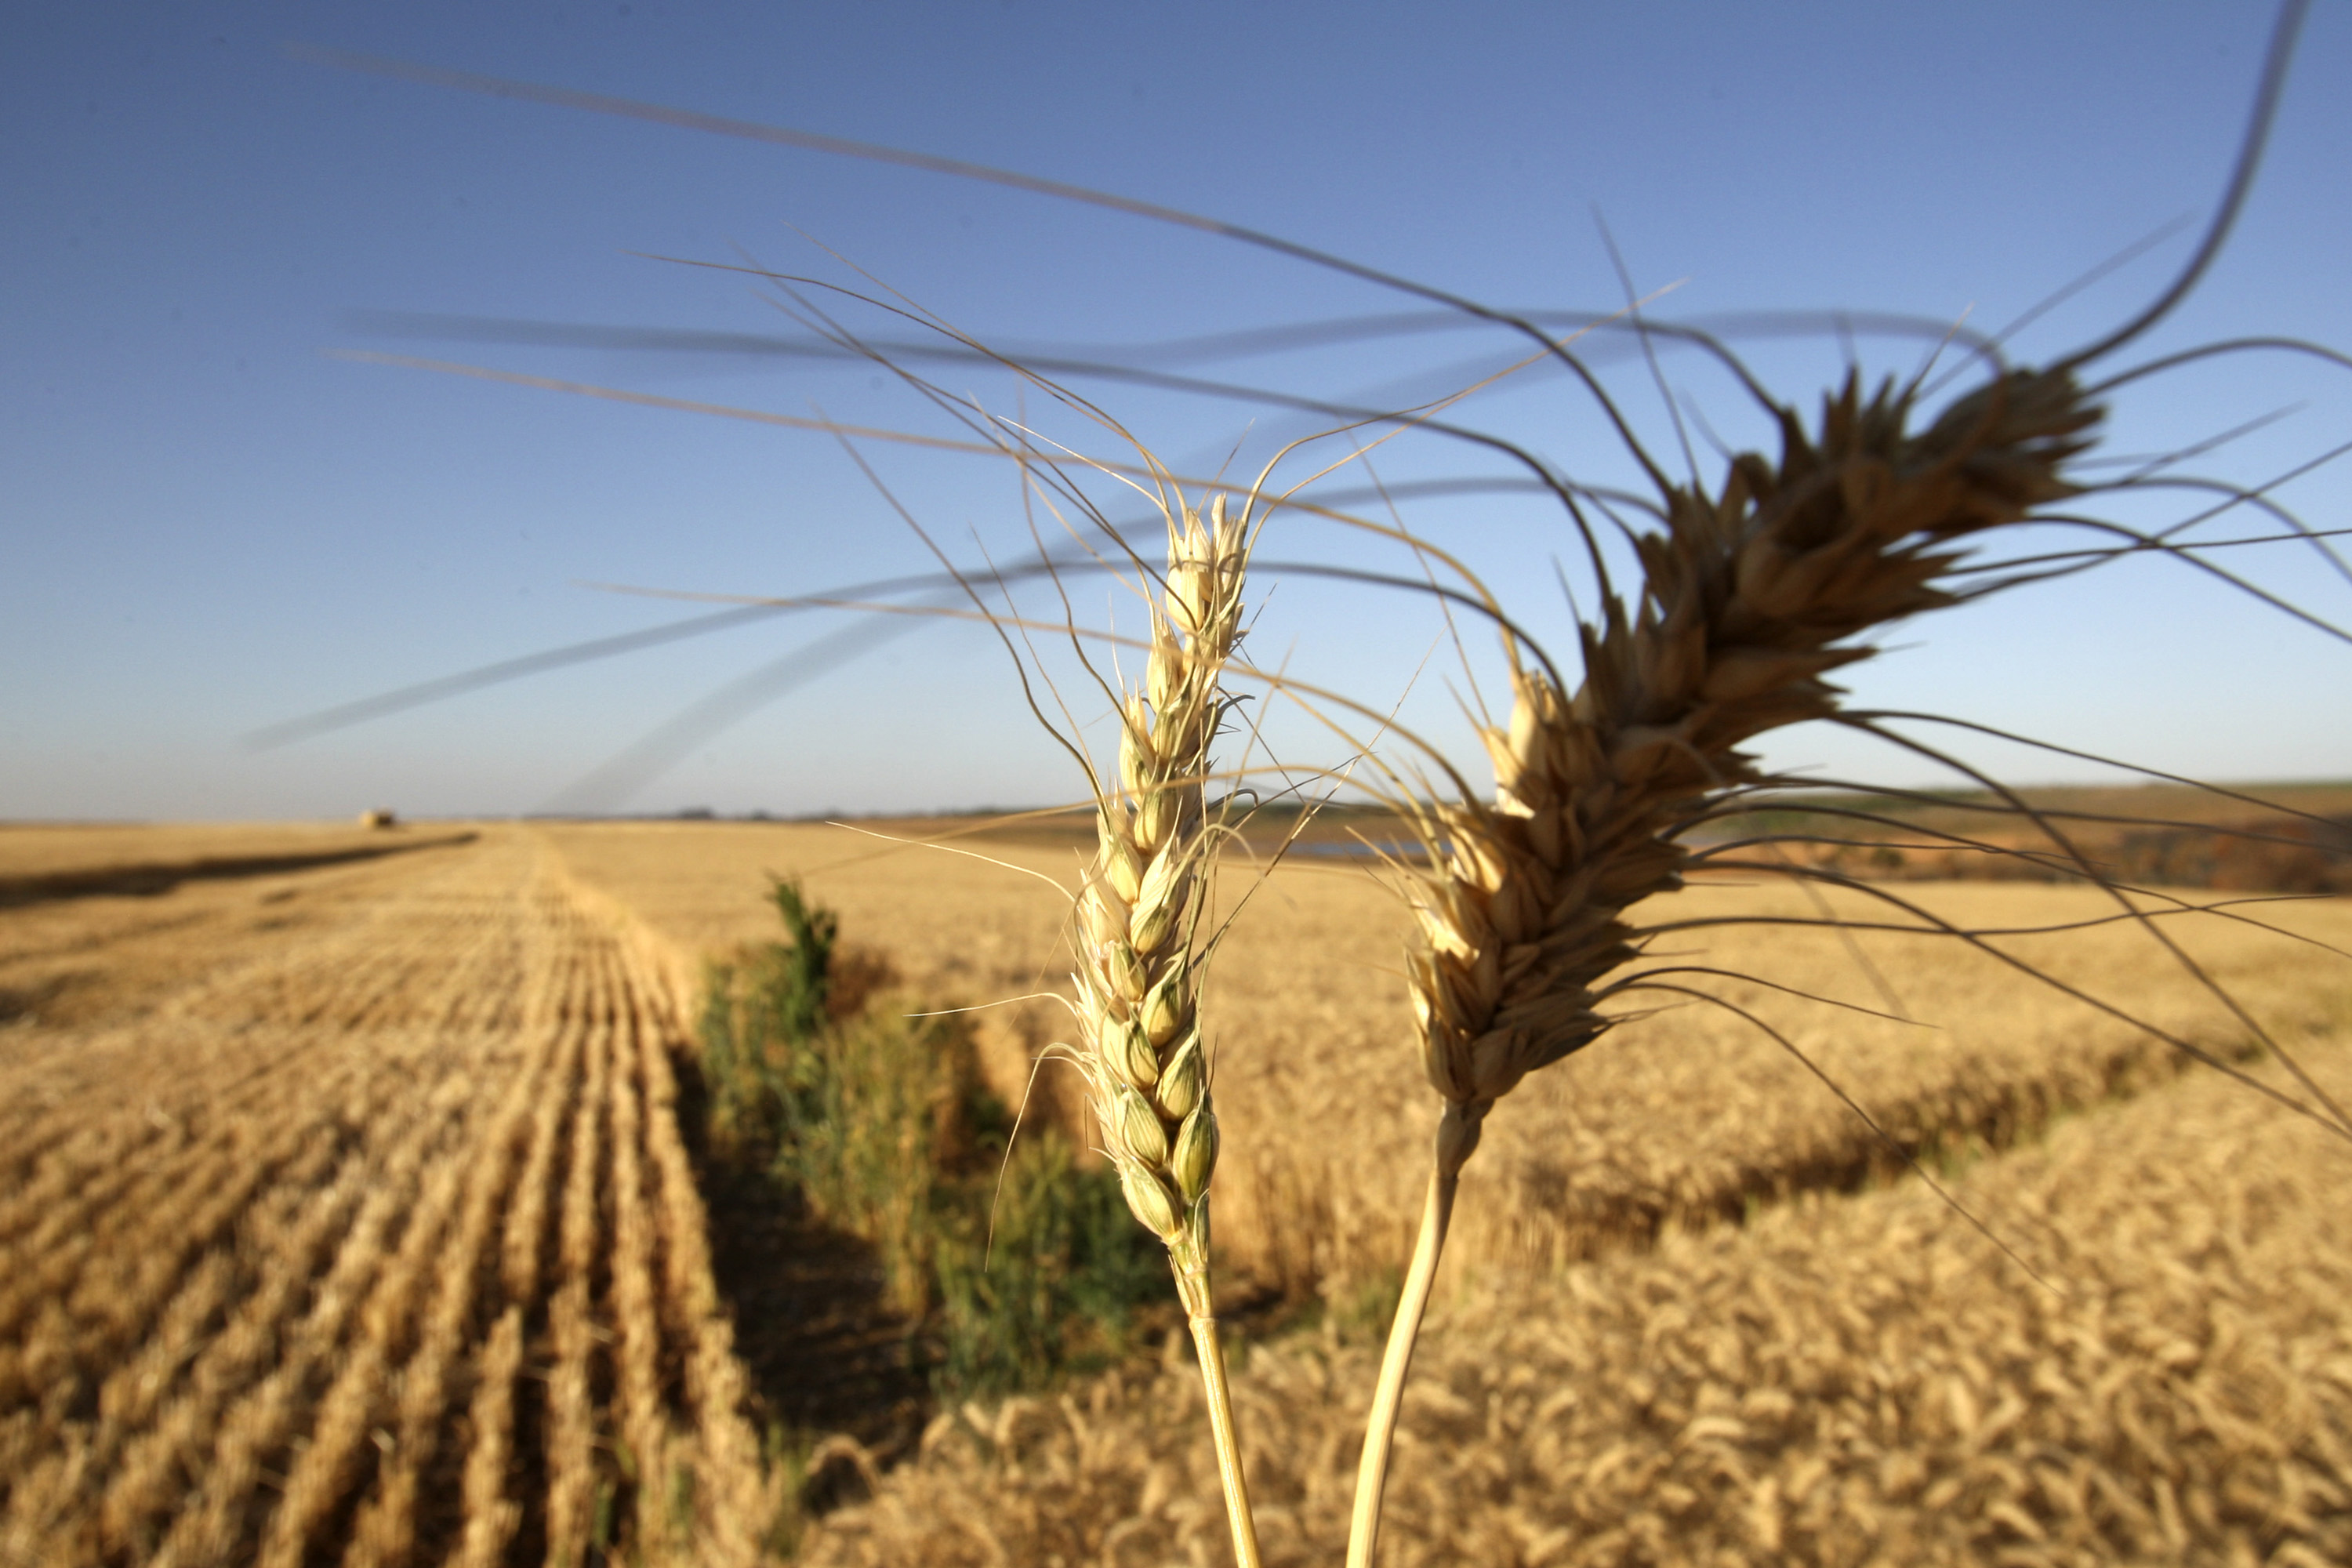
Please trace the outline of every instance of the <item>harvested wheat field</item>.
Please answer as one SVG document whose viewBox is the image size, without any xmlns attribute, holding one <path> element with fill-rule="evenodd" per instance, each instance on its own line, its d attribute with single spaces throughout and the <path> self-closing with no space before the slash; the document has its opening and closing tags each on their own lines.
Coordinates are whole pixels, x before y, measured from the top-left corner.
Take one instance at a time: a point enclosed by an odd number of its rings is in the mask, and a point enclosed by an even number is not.
<svg viewBox="0 0 2352 1568">
<path fill-rule="evenodd" d="M 767 1506 L 725 1319 L 717 1310 L 700 1205 L 674 1114 L 667 1005 L 607 927 L 581 908 L 552 856 L 523 832 L 415 832 L 399 853 L 353 861 L 328 844 L 309 863 L 113 893 L 102 872 L 182 863 L 185 836 L 63 845 L 22 829 L 0 841 L 39 848 L 41 884 L 0 916 L 0 976 L 18 1016 L 0 1037 L 0 1237 L 8 1263 L 0 1289 L 0 1559 L 32 1563 L 577 1563 L 625 1545 L 639 1561 L 751 1562 Z M 241 844 L 247 860 L 301 859 L 300 834 Z"/>
</svg>

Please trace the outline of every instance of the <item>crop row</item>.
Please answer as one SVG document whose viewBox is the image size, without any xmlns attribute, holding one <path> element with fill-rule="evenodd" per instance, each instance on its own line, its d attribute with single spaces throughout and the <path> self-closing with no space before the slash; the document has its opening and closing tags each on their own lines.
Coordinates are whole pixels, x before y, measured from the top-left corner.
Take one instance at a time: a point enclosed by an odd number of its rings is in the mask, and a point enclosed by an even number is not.
<svg viewBox="0 0 2352 1568">
<path fill-rule="evenodd" d="M 672 1022 L 608 928 L 579 909 L 551 860 L 520 836 L 498 837 L 403 870 L 247 965 L 179 987 L 163 1005 L 11 1065 L 0 1091 L 0 1241 L 9 1259 L 0 1306 L 0 1556 L 61 1563 L 586 1562 L 592 1550 L 630 1549 L 645 1561 L 751 1562 L 772 1510 L 710 1268 L 704 1216 L 673 1110 Z"/>
</svg>

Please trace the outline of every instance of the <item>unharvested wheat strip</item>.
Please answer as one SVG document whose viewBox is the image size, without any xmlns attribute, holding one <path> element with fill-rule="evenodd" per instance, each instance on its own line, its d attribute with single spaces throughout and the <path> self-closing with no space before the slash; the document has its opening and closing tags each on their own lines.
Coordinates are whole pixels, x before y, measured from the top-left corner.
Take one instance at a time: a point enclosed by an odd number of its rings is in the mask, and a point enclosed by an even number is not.
<svg viewBox="0 0 2352 1568">
<path fill-rule="evenodd" d="M 659 1178 L 667 1312 L 676 1331 L 686 1345 L 684 1381 L 695 1417 L 693 1475 L 697 1517 L 696 1562 L 715 1568 L 730 1568 L 757 1561 L 761 1523 L 774 1514 L 774 1503 L 761 1473 L 757 1436 L 740 1412 L 746 1394 L 741 1365 L 733 1353 L 731 1326 L 719 1303 L 706 1237 L 708 1222 L 676 1118 L 676 1086 L 663 1034 L 646 1027 L 637 1037 L 646 1087 L 647 1145 Z M 627 975 L 628 999 L 636 1016 L 667 1020 L 667 1010 L 654 1000 L 664 993 Z"/>
<path fill-rule="evenodd" d="M 499 1319 L 478 1363 L 469 1423 L 473 1436 L 463 1473 L 463 1534 L 448 1561 L 449 1568 L 499 1568 L 522 1514 L 521 1506 L 508 1496 L 508 1474 L 513 1457 L 514 1391 L 522 1363 L 522 1311 L 510 1305 Z"/>
<path fill-rule="evenodd" d="M 462 1192 L 469 1131 L 459 1118 L 427 1168 L 397 1255 L 378 1279 L 360 1314 L 359 1332 L 316 1412 L 309 1440 L 288 1475 L 282 1500 L 268 1524 L 258 1559 L 264 1568 L 300 1568 L 316 1530 L 342 1501 L 361 1465 L 362 1451 L 389 1395 L 388 1378 L 404 1344 L 424 1284 Z"/>
<path fill-rule="evenodd" d="M 509 1193 L 509 1182 L 534 1100 L 542 1094 L 553 1040 L 551 1031 L 540 1030 L 529 1039 L 527 1058 L 494 1106 L 483 1132 L 457 1153 L 469 1171 L 454 1241 L 441 1251 L 436 1283 L 418 1336 L 417 1348 L 397 1373 L 399 1427 L 373 1493 L 362 1505 L 344 1563 L 370 1567 L 407 1562 L 415 1545 L 416 1490 L 423 1470 L 432 1463 L 446 1422 L 446 1405 L 455 1369 L 462 1365 L 479 1268 Z"/>
<path fill-rule="evenodd" d="M 349 1323 L 384 1262 L 387 1232 L 395 1233 L 414 1205 L 418 1173 L 430 1151 L 446 1134 L 451 1118 L 447 1106 L 436 1106 L 419 1117 L 408 1134 L 371 1173 L 369 1193 L 327 1277 L 313 1294 L 310 1312 L 280 1337 L 278 1363 L 261 1384 L 238 1399 L 223 1418 L 208 1461 L 201 1469 L 202 1493 L 178 1516 L 154 1561 L 158 1564 L 212 1564 L 239 1558 L 249 1508 L 263 1460 L 283 1447 L 306 1407 L 314 1369 L 338 1352 Z"/>
<path fill-rule="evenodd" d="M 596 1486 L 592 1369 L 595 1348 L 592 1288 L 600 1225 L 598 1196 L 602 1129 L 606 1117 L 612 1032 L 608 1020 L 590 1019 L 580 1023 L 586 1071 L 572 1124 L 560 1231 L 560 1284 L 552 1299 L 549 1327 L 554 1363 L 548 1386 L 544 1447 L 548 1479 L 546 1504 L 547 1563 L 553 1568 L 574 1568 L 585 1560 Z"/>
</svg>

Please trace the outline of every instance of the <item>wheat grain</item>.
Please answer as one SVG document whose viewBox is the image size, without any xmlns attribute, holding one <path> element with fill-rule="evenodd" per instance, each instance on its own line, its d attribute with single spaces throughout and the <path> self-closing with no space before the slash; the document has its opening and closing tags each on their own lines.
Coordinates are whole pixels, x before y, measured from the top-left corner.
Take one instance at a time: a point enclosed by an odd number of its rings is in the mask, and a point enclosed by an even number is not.
<svg viewBox="0 0 2352 1568">
<path fill-rule="evenodd" d="M 1640 540 L 1645 586 L 1636 613 L 1609 599 L 1601 626 L 1586 637 L 1586 679 L 1570 698 L 1543 670 L 1515 660 L 1510 723 L 1483 731 L 1496 772 L 1496 800 L 1432 804 L 1426 821 L 1443 868 L 1420 879 L 1416 906 L 1426 939 L 1408 969 L 1426 1076 L 1446 1104 L 1439 1169 L 1457 1172 L 1475 1145 L 1483 1114 L 1527 1074 L 1589 1044 L 1609 1026 L 1595 1005 L 1601 979 L 1634 956 L 1636 933 L 1620 918 L 1631 904 L 1678 886 L 1688 855 L 1675 835 L 1708 798 L 1761 777 L 1741 744 L 1770 729 L 1832 713 L 1837 694 L 1825 673 L 1870 655 L 1850 640 L 1868 629 L 1949 602 L 1934 579 L 1955 560 L 1948 546 L 2072 492 L 2059 468 L 2086 447 L 2099 411 L 2084 404 L 2071 374 L 2018 372 L 1960 399 L 1921 432 L 1910 432 L 1911 390 L 1889 384 L 1865 401 L 1854 378 L 1826 403 L 1818 436 L 1809 438 L 1792 412 L 1780 410 L 1785 448 L 1778 464 L 1742 453 L 1716 497 L 1677 484 L 1665 487 L 1663 531 Z"/>
<path fill-rule="evenodd" d="M 1118 785 L 1098 795 L 1098 851 L 1076 904 L 1078 1017 L 1090 1051 L 1083 1057 L 1094 1112 L 1136 1217 L 1168 1245 L 1188 1314 L 1209 1317 L 1206 1189 L 1217 1142 L 1207 1054 L 1195 1012 L 1195 943 L 1211 851 L 1205 790 L 1212 742 L 1223 710 L 1219 678 L 1239 632 L 1245 532 L 1239 520 L 1229 520 L 1220 496 L 1206 523 L 1189 508 L 1170 525 L 1166 591 L 1154 604 L 1146 689 L 1128 696 L 1122 715 Z"/>
<path fill-rule="evenodd" d="M 2059 469 L 2086 447 L 2099 417 L 2064 369 L 2002 374 L 1912 432 L 1915 386 L 1887 383 L 1865 400 L 1857 372 L 1826 403 L 1815 437 L 1790 409 L 1776 409 L 1784 447 L 1779 463 L 1740 453 L 1717 495 L 1661 480 L 1663 530 L 1637 539 L 1644 582 L 1637 608 L 1604 595 L 1601 625 L 1583 633 L 1584 679 L 1572 697 L 1512 644 L 1510 722 L 1481 731 L 1496 773 L 1496 798 L 1417 805 L 1435 865 L 1413 885 L 1423 942 L 1409 953 L 1408 974 L 1424 1075 L 1444 1101 L 1424 1216 L 1365 1445 L 1350 1565 L 1367 1568 L 1374 1555 L 1389 1433 L 1465 1163 L 1477 1148 L 1485 1115 L 1527 1075 L 1587 1046 L 1607 1029 L 1602 979 L 1637 955 L 1637 934 L 1622 918 L 1631 904 L 1678 887 L 1689 856 L 1676 835 L 1709 800 L 1762 776 L 1741 745 L 1766 731 L 1835 711 L 1828 672 L 1869 656 L 1851 640 L 1869 628 L 1950 602 L 1934 580 L 1953 563 L 1952 542 L 2015 521 L 2073 490 Z"/>
<path fill-rule="evenodd" d="M 2339 1305 L 2351 1283 L 2341 1141 L 2210 1074 L 2195 1074 L 1971 1169 L 1957 1191 L 1969 1205 L 2021 1217 L 2033 1265 L 2064 1278 L 2066 1298 L 2043 1293 L 1918 1183 L 1780 1205 L 1756 1218 L 1547 1275 L 1490 1277 L 1452 1303 L 1407 1402 L 1384 1555 L 1413 1568 L 1465 1563 L 1788 1564 L 2175 1562 L 2339 1562 L 2352 1546 L 2352 1394 L 2342 1374 L 2352 1339 Z M 919 1461 L 893 1473 L 876 1498 L 823 1521 L 803 1551 L 808 1568 L 889 1563 L 1106 1563 L 1121 1568 L 1214 1557 L 1222 1525 L 1198 1500 L 1214 1482 L 1200 1455 L 1203 1418 L 1182 1369 L 1106 1379 L 1001 1427 L 938 1422 Z M 1351 1447 L 1376 1372 L 1372 1349 L 1309 1334 L 1255 1349 L 1234 1394 L 1255 1436 L 1266 1561 L 1286 1566 L 1330 1562 L 1348 1528 Z M 2352 1085 L 2352 1033 L 2309 1051 L 2324 1079 Z"/>
<path fill-rule="evenodd" d="M 1097 780 L 1097 854 L 1076 903 L 1076 1015 L 1086 1047 L 1078 1055 L 1092 1112 L 1133 1215 L 1163 1242 L 1199 1351 L 1238 1563 L 1255 1568 L 1257 1556 L 1247 1491 L 1232 1426 L 1212 1300 L 1208 1189 L 1218 1151 L 1210 1059 L 1197 1014 L 1196 949 L 1214 848 L 1206 804 L 1211 747 L 1223 712 L 1221 675 L 1241 633 L 1242 589 L 1250 541 L 1248 509 L 1231 516 L 1218 495 L 1206 520 L 1179 500 L 1167 510 L 1168 550 L 1163 592 L 1150 597 L 1151 634 L 1144 689 L 1125 696 L 1117 783 Z"/>
</svg>

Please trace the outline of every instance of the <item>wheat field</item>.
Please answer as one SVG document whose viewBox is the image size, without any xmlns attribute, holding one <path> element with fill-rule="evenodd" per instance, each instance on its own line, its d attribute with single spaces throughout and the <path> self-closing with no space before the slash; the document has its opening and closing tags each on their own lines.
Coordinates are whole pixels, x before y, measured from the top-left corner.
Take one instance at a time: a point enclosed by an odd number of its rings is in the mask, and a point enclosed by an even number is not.
<svg viewBox="0 0 2352 1568">
<path fill-rule="evenodd" d="M 2352 1167 L 2342 1142 L 2208 1076 L 2062 1125 L 2043 1145 L 1979 1164 L 1953 1188 L 2050 1281 L 2039 1286 L 1916 1183 L 1787 1205 L 1738 1230 L 1717 1228 L 1546 1276 L 1502 1275 L 1464 1292 L 1437 1322 L 1408 1392 L 1383 1539 L 1390 1563 L 1552 1564 L 2269 1563 L 2315 1568 L 2352 1554 L 2352 1235 L 2337 1195 Z M 1223 1543 L 1199 1392 L 1175 1365 L 1066 1394 L 942 1416 L 875 1501 L 833 1515 L 806 1552 L 812 1564 L 1218 1562 Z M 1357 1439 L 1377 1349 L 1325 1336 L 1258 1348 L 1236 1384 L 1267 1563 L 1329 1562 L 1345 1536 Z M 2315 1056 L 2338 1095 L 2352 1086 L 2352 1042 L 2340 1038 Z"/>
<path fill-rule="evenodd" d="M 968 1005 L 1066 985 L 1055 893 L 1016 869 L 811 825 L 579 824 L 403 828 L 358 860 L 343 830 L 248 830 L 232 855 L 153 830 L 74 848 L 52 830 L 12 829 L 0 927 L 0 1556 L 37 1563 L 751 1562 L 772 1558 L 787 1477 L 766 1459 L 677 1101 L 701 959 L 774 934 L 764 875 L 794 873 L 920 997 Z M 1393 1472 L 1390 1561 L 1537 1563 L 2334 1561 L 2352 1548 L 2352 1347 L 2346 1344 L 2342 1145 L 2142 1034 L 1941 937 L 1859 932 L 1894 1005 L 1837 936 L 1797 928 L 1696 926 L 1672 939 L 1700 962 L 1918 1020 L 1881 1019 L 1752 985 L 1727 994 L 1771 1018 L 2053 1288 L 2034 1284 L 1779 1047 L 1727 1015 L 1687 1007 L 1636 1021 L 1514 1097 L 1473 1169 Z M 1266 877 L 1234 855 L 1221 897 L 1244 906 L 1206 993 L 1225 1135 L 1217 1232 L 1234 1295 L 1324 1304 L 1324 1325 L 1248 1344 L 1235 1388 L 1269 1561 L 1315 1562 L 1336 1552 L 1372 1349 L 1339 1325 L 1395 1271 L 1416 1200 L 1412 1161 L 1435 1117 L 1407 1042 L 1401 904 L 1359 866 L 1306 860 Z M 1189 1365 L 1171 1359 L 933 1421 L 919 1455 L 803 1539 L 810 1563 L 1216 1562 L 1223 1531 Z M 2352 902 L 2340 898 L 2238 906 L 2275 931 L 2212 914 L 2164 917 L 2178 941 L 2341 1094 L 2352 1071 L 2351 983 Z M 2241 1026 L 2127 922 L 1988 940 L 2252 1071 L 2276 1077 Z M 2018 884 L 1901 884 L 1951 922 L 2003 930 L 2097 919 L 2094 894 Z M 1016 1094 L 1058 1014 L 1037 998 L 983 1014 L 983 1066 Z M 1798 894 L 1714 879 L 1671 900 L 1677 917 L 1810 912 Z M 1076 845 L 1038 833 L 958 840 L 1011 866 L 1066 878 Z"/>
<path fill-rule="evenodd" d="M 93 895 L 8 910 L 5 984 L 47 1009 L 19 1017 L 0 1057 L 0 1238 L 9 1262 L 0 1294 L 0 1559 L 39 1563 L 575 1563 L 625 1545 L 641 1561 L 751 1562 L 768 1508 L 727 1321 L 716 1301 L 699 1199 L 674 1112 L 670 1016 L 611 929 L 583 910 L 551 856 L 525 835 L 494 827 L 372 862 L 194 885 L 157 899 Z"/>
<path fill-rule="evenodd" d="M 1207 1010 L 1226 1133 L 1218 1182 L 1219 1236 L 1234 1264 L 1265 1286 L 1340 1294 L 1398 1267 L 1420 1202 L 1420 1174 L 1403 1155 L 1426 1145 L 1435 1111 L 1412 1052 L 1401 958 L 1411 919 L 1401 899 L 1360 867 L 1297 862 L 1261 880 L 1253 863 L 1234 856 L 1223 871 L 1223 900 L 1242 910 L 1209 978 Z M 1532 1078 L 1492 1121 L 1452 1247 L 1461 1264 L 1549 1268 L 1651 1238 L 1665 1225 L 1740 1215 L 1752 1202 L 1899 1169 L 1900 1160 L 1799 1061 L 1733 1015 L 1688 1007 L 1631 1023 L 1558 1071 Z M 1672 943 L 1693 962 L 1916 1021 L 1901 1023 L 1807 1002 L 1751 982 L 1723 992 L 1773 1023 L 1907 1147 L 2000 1144 L 2063 1112 L 2171 1077 L 2186 1058 L 2126 1021 L 2032 982 L 2000 958 L 1934 933 L 1855 932 L 1759 925 L 1694 930 Z M 688 952 L 764 936 L 764 875 L 795 875 L 843 916 L 846 940 L 878 942 L 919 994 L 965 1006 L 1067 987 L 1063 901 L 1035 877 L 1073 878 L 1076 850 L 1021 838 L 956 838 L 1003 865 L 820 826 L 619 825 L 549 828 L 577 877 L 639 913 L 656 945 Z M 2352 900 L 2274 901 L 2161 918 L 2165 931 L 2288 1048 L 2336 1036 L 2352 1021 L 2352 968 L 2313 942 L 2352 950 Z M 2254 1048 L 2244 1026 L 2135 924 L 2116 922 L 2042 935 L 1988 937 L 1987 942 L 2227 1060 Z M 2102 920 L 2118 906 L 2093 889 L 2003 884 L 1910 884 L 1893 890 L 1952 924 L 1993 931 Z M 1008 1097 L 1028 1089 L 1034 1052 L 1072 1032 L 1059 1006 L 1034 1002 L 982 1012 L 984 1060 Z M 1802 891 L 1717 878 L 1644 909 L 1644 920 L 1817 915 Z M 1829 907 L 1856 920 L 1917 921 L 1860 893 L 1838 892 Z M 1047 1115 L 1076 1111 L 1049 1067 L 1036 1079 Z M 1890 1009 L 1853 952 L 1864 954 L 1897 994 Z"/>
</svg>

